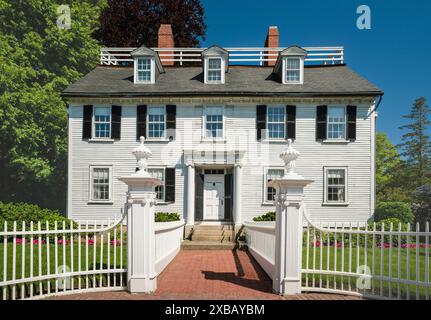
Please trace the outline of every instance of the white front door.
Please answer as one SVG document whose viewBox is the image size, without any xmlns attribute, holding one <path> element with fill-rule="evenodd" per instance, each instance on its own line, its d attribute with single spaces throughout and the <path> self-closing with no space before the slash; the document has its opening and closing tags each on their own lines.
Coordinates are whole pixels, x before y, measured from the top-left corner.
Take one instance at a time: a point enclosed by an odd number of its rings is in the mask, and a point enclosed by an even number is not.
<svg viewBox="0 0 431 320">
<path fill-rule="evenodd" d="M 204 180 L 204 209 L 203 220 L 219 220 L 224 218 L 224 175 L 205 175 Z"/>
</svg>

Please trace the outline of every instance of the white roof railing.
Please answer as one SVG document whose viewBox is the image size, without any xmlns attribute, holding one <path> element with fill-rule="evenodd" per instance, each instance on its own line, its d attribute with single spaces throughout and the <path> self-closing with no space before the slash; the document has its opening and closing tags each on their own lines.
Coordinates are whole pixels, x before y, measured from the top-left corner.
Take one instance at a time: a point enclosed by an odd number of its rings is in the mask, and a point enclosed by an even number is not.
<svg viewBox="0 0 431 320">
<path fill-rule="evenodd" d="M 262 66 L 265 62 L 272 61 L 276 61 L 280 51 L 286 48 L 247 47 L 241 48 L 225 48 L 229 53 L 229 65 L 241 64 L 258 65 Z M 304 62 L 309 65 L 328 64 L 344 64 L 344 47 L 337 47 L 303 47 L 308 52 Z M 192 63 L 201 62 L 201 52 L 207 48 L 150 48 L 159 53 L 160 61 L 170 61 L 177 62 L 180 66 Z M 101 48 L 100 53 L 100 63 L 103 65 L 121 65 L 133 62 L 130 53 L 137 48 L 126 47 L 122 48 L 110 47 L 112 48 Z"/>
</svg>

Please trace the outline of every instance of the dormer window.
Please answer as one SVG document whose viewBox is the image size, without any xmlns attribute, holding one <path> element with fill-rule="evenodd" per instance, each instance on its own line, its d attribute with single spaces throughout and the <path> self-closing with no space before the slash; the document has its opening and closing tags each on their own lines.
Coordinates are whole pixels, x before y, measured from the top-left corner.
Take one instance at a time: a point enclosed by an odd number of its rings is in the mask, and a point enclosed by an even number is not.
<svg viewBox="0 0 431 320">
<path fill-rule="evenodd" d="M 134 63 L 134 84 L 154 84 L 158 75 L 164 72 L 161 62 L 158 55 L 155 51 L 144 46 L 142 46 L 131 53 Z"/>
<path fill-rule="evenodd" d="M 137 61 L 137 82 L 151 82 L 152 76 L 152 59 L 150 58 L 138 58 Z"/>
<path fill-rule="evenodd" d="M 222 68 L 221 63 L 222 65 L 222 59 L 220 58 L 209 58 L 208 61 L 208 70 L 207 74 L 208 78 L 208 82 L 215 81 L 221 81 L 222 77 Z"/>
<path fill-rule="evenodd" d="M 202 52 L 203 63 L 204 69 L 204 84 L 225 84 L 225 74 L 227 70 L 228 52 L 224 49 L 220 47 L 216 46 L 212 46 Z"/>
<path fill-rule="evenodd" d="M 303 49 L 297 46 L 292 46 L 282 51 L 279 56 L 277 60 L 276 64 L 274 68 L 274 73 L 279 75 L 283 84 L 304 84 L 304 62 L 307 52 Z"/>
<path fill-rule="evenodd" d="M 288 58 L 286 59 L 285 68 L 286 66 L 285 75 L 285 81 L 288 83 L 299 83 L 301 79 L 301 59 L 299 58 Z"/>
</svg>

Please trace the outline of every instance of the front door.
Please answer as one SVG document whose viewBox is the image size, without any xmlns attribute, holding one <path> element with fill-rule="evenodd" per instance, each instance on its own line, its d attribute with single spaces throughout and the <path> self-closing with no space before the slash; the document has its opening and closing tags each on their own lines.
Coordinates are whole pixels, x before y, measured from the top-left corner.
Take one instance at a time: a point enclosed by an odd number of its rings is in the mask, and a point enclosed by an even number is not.
<svg viewBox="0 0 431 320">
<path fill-rule="evenodd" d="M 224 218 L 224 175 L 209 175 L 204 175 L 204 209 L 203 220 L 219 220 Z"/>
</svg>

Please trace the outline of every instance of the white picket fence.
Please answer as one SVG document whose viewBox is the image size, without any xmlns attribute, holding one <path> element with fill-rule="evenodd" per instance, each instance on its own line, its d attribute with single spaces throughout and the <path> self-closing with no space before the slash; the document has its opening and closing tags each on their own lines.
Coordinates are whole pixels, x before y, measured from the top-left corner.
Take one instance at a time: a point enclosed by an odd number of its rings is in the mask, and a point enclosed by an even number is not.
<svg viewBox="0 0 431 320">
<path fill-rule="evenodd" d="M 60 227 L 55 223 L 54 228 L 50 229 L 48 222 L 22 223 L 20 231 L 16 222 L 9 223 L 5 222 L 3 230 L 0 234 L 0 266 L 4 269 L 0 276 L 0 282 L 1 300 L 34 299 L 55 295 L 96 291 L 110 291 L 127 289 L 127 246 L 126 221 L 127 214 L 123 214 L 116 222 L 82 221 L 76 226 L 63 223 Z M 156 223 L 155 233 L 156 239 L 156 273 L 160 273 L 178 253 L 183 233 L 184 221 Z M 10 224 L 13 229 L 8 231 Z"/>
<path fill-rule="evenodd" d="M 401 225 L 397 226 L 390 225 L 378 227 L 375 223 L 371 229 L 358 223 L 318 224 L 312 223 L 304 207 L 303 213 L 305 220 L 302 254 L 302 292 L 322 292 L 354 295 L 377 299 L 420 299 L 429 300 L 431 292 L 430 271 L 430 234 L 428 222 L 422 230 L 417 223 L 413 229 L 409 224 L 404 231 Z M 249 249 L 251 253 L 266 272 L 272 278 L 274 270 L 275 240 L 275 223 L 245 222 L 245 227 Z"/>
</svg>

